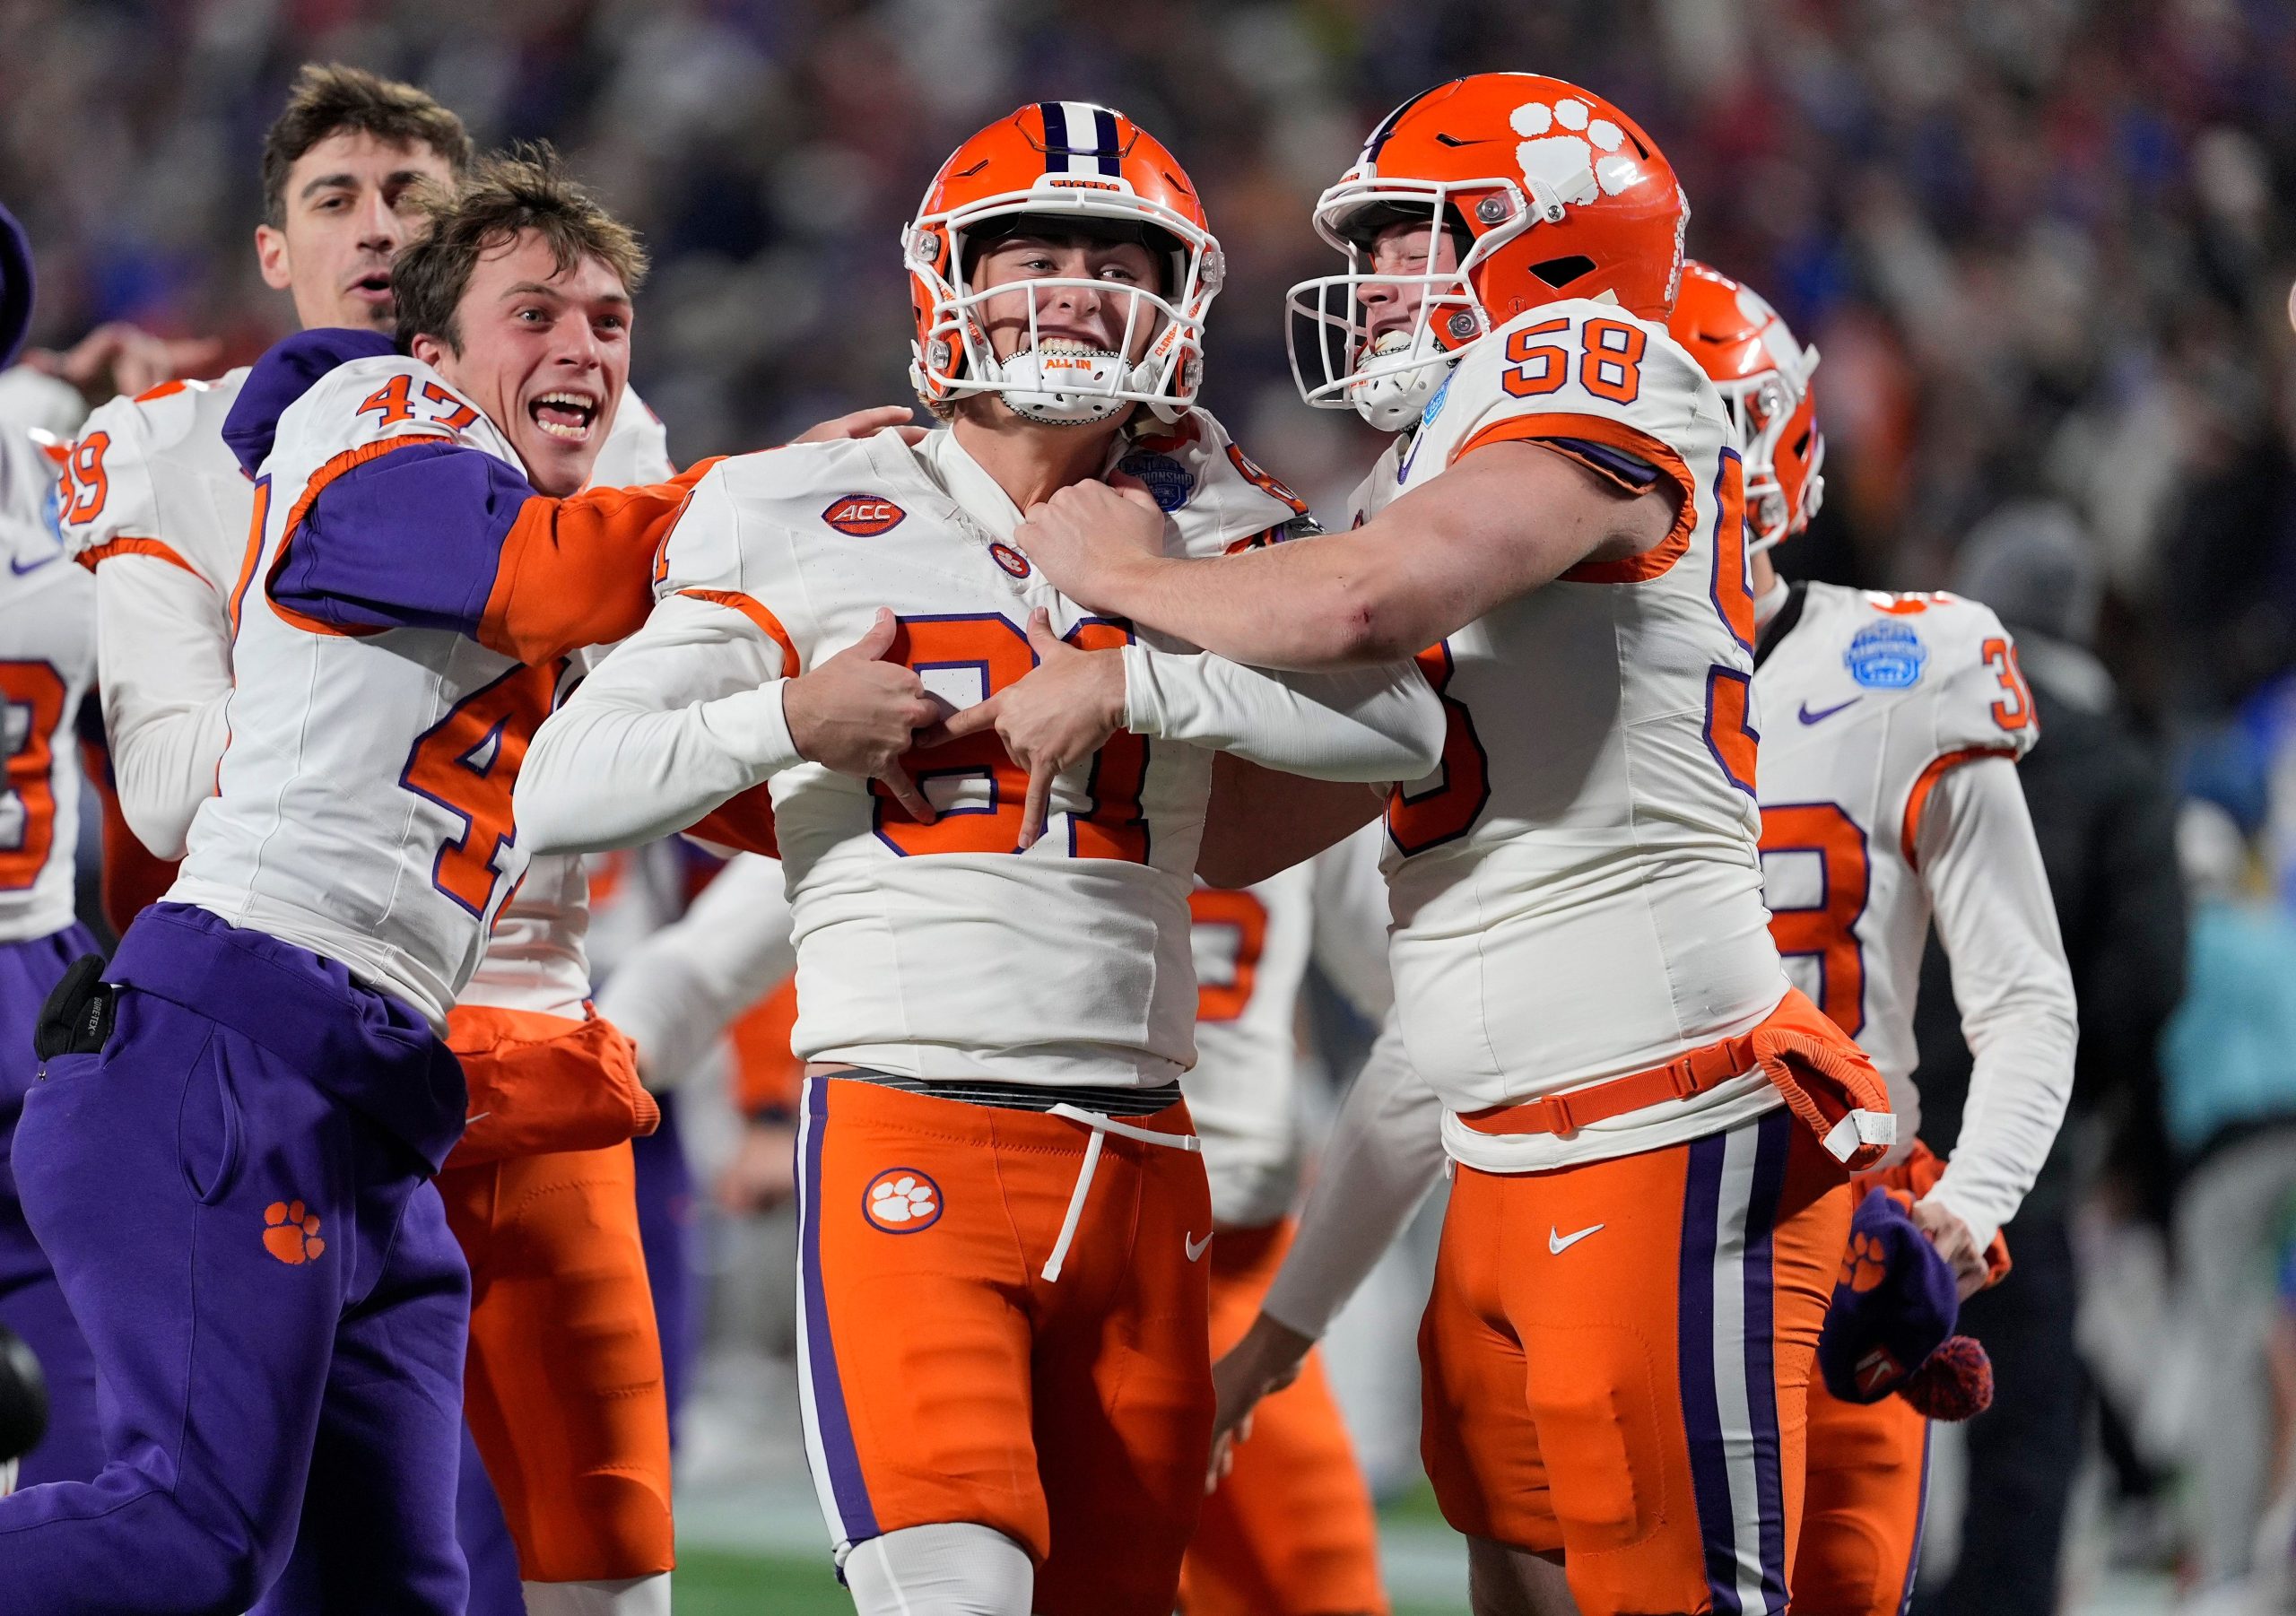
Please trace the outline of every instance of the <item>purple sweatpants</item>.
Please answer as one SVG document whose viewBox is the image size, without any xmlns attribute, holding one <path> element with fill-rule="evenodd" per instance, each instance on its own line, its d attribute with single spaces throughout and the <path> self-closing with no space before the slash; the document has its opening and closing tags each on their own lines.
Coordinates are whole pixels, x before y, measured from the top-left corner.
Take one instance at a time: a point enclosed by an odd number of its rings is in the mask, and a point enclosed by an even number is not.
<svg viewBox="0 0 2296 1616">
<path fill-rule="evenodd" d="M 49 1394 L 49 1423 L 43 1439 L 22 1458 L 17 1480 L 19 1488 L 51 1481 L 92 1480 L 105 1459 L 98 1430 L 95 1364 L 46 1257 L 23 1218 L 10 1163 L 10 1148 L 22 1100 L 38 1068 L 32 1038 L 40 1006 L 68 965 L 81 956 L 102 951 L 94 937 L 76 923 L 45 937 L 0 944 L 0 1322 L 26 1340 L 42 1367 Z"/>
<path fill-rule="evenodd" d="M 91 1612 L 462 1612 L 467 1579 L 454 1531 L 468 1274 L 429 1178 L 458 1134 L 466 1099 L 454 1057 L 412 1008 L 352 983 L 342 966 L 195 908 L 161 903 L 137 917 L 107 974 L 124 986 L 103 1051 L 52 1059 L 26 1098 L 13 1156 L 22 1206 L 100 1366 L 105 1468 L 92 1482 L 47 1484 L 0 1500 L 0 1616 Z"/>
</svg>

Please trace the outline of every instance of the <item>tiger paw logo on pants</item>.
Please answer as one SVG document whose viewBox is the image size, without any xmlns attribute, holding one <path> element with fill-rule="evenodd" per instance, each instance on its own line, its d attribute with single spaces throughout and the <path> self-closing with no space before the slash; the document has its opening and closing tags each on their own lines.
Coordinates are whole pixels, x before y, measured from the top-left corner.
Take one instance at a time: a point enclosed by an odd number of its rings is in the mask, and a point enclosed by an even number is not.
<svg viewBox="0 0 2296 1616">
<path fill-rule="evenodd" d="M 302 1201 L 272 1203 L 265 1210 L 263 1245 L 271 1256 L 288 1265 L 299 1265 L 319 1257 L 326 1249 L 326 1241 L 319 1237 L 321 1221 L 317 1214 L 309 1212 Z"/>
<path fill-rule="evenodd" d="M 916 1233 L 932 1225 L 941 1215 L 944 1201 L 937 1184 L 928 1176 L 914 1169 L 896 1168 L 879 1172 L 869 1183 L 864 1193 L 864 1216 L 871 1225 L 884 1232 L 899 1234 Z"/>
</svg>

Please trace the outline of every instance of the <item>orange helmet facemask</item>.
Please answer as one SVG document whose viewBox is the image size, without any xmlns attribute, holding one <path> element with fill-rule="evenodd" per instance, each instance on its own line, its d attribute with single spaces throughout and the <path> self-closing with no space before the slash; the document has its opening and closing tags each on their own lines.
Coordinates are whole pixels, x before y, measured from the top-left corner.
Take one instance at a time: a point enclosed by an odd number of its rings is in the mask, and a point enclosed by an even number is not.
<svg viewBox="0 0 2296 1616">
<path fill-rule="evenodd" d="M 1688 206 L 1670 164 L 1634 121 L 1600 97 L 1560 80 L 1526 74 L 1483 74 L 1449 82 L 1402 105 L 1374 130 L 1356 164 L 1318 199 L 1313 217 L 1318 234 L 1348 258 L 1347 273 L 1302 281 L 1287 294 L 1287 323 L 1294 378 L 1310 405 L 1354 408 L 1376 427 L 1395 431 L 1412 423 L 1465 351 L 1523 310 L 1570 297 L 1611 301 L 1642 317 L 1664 320 L 1677 293 Z M 1390 224 L 1421 221 L 1459 245 L 1457 270 L 1420 274 L 1373 273 L 1369 265 L 1374 236 Z M 1372 284 L 1419 288 L 1422 296 L 1412 328 L 1371 335 L 1359 291 Z"/>
<path fill-rule="evenodd" d="M 902 239 L 916 317 L 911 379 L 922 398 L 940 413 L 962 395 L 995 393 L 1022 416 L 1049 422 L 1080 424 L 1109 419 L 1131 403 L 1144 404 L 1161 421 L 1174 421 L 1194 401 L 1201 381 L 1203 322 L 1222 279 L 1224 263 L 1192 182 L 1166 149 L 1121 113 L 1086 102 L 1048 101 L 1027 105 L 970 138 L 943 164 Z M 1042 277 L 983 290 L 970 286 L 968 241 L 1010 234 L 1020 220 L 1050 233 L 1102 234 L 1119 230 L 1155 249 L 1166 271 L 1161 291 L 1078 277 Z M 1061 337 L 1038 341 L 1038 291 L 1066 287 L 1129 299 L 1117 349 L 1092 349 Z M 988 339 L 981 305 L 1024 288 L 1031 290 L 1029 328 L 1015 352 L 1000 360 Z M 1137 359 L 1127 358 L 1144 333 L 1151 337 Z"/>
<path fill-rule="evenodd" d="M 1805 527 L 1822 504 L 1824 440 L 1817 424 L 1812 378 L 1820 358 L 1816 348 L 1801 346 L 1780 317 L 1757 292 L 1700 262 L 1686 263 L 1681 292 L 1669 320 L 1671 335 L 1699 362 L 1720 392 L 1733 425 L 1745 477 L 1745 516 L 1750 552 L 1765 550 Z"/>
</svg>

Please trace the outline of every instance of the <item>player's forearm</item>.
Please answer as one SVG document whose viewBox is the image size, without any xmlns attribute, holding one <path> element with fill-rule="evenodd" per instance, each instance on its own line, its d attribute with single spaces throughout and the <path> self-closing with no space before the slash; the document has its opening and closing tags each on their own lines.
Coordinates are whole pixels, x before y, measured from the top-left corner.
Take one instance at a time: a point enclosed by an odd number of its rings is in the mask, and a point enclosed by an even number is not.
<svg viewBox="0 0 2296 1616">
<path fill-rule="evenodd" d="M 1414 664 L 1405 661 L 1364 669 L 1323 673 L 1270 673 L 1213 656 L 1168 652 L 1135 643 L 1125 647 L 1126 726 L 1135 733 L 1234 753 L 1265 767 L 1317 779 L 1371 782 L 1421 779 L 1439 762 L 1445 727 L 1443 709 Z"/>
<path fill-rule="evenodd" d="M 1919 838 L 1922 876 L 1932 896 L 1939 934 L 1953 967 L 1954 988 L 1973 1062 L 1969 1098 L 1946 1172 L 1932 1194 L 1968 1223 L 1981 1247 L 2013 1215 L 2049 1152 L 2070 1096 L 2077 1031 L 2075 1001 L 2046 876 L 2013 766 L 2005 759 L 1985 759 L 1959 766 L 1944 776 L 1925 814 Z"/>
<path fill-rule="evenodd" d="M 138 721 L 123 723 L 111 713 L 110 691 L 105 691 L 113 780 L 121 814 L 140 842 L 156 857 L 172 860 L 184 856 L 189 827 L 201 804 L 214 793 L 217 767 L 229 737 L 225 698 L 144 717 Z"/>
<path fill-rule="evenodd" d="M 514 793 L 518 831 L 535 853 L 575 853 L 639 845 L 684 830 L 729 799 L 800 761 L 781 711 L 781 680 L 670 710 L 648 710 L 594 698 L 587 685 L 539 729 L 526 756 Z"/>
<path fill-rule="evenodd" d="M 1434 1184 L 1442 1168 L 1441 1102 L 1410 1066 L 1392 1017 L 1336 1118 L 1313 1187 L 1300 1214 L 1294 1240 L 1262 1305 L 1262 1311 L 1300 1334 L 1319 1338 L 1370 1273 Z"/>
</svg>

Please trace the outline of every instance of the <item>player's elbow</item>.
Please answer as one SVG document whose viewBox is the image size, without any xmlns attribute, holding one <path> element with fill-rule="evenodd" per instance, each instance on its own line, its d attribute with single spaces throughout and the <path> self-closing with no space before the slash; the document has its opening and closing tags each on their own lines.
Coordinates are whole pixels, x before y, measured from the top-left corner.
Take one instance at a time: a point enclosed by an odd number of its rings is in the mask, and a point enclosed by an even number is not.
<svg viewBox="0 0 2296 1616">
<path fill-rule="evenodd" d="M 1314 666 L 1361 667 L 1407 659 L 1416 653 L 1422 643 L 1411 637 L 1410 626 L 1372 579 L 1359 574 L 1333 580 L 1305 614 Z"/>
<path fill-rule="evenodd" d="M 583 838 L 583 815 L 565 783 L 572 778 L 579 762 L 569 755 L 572 736 L 556 717 L 539 728 L 527 752 L 513 792 L 513 815 L 518 838 L 531 855 L 577 854 L 596 850 Z"/>
</svg>

